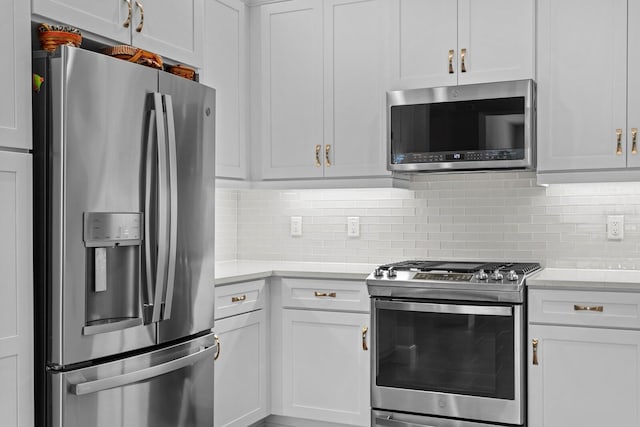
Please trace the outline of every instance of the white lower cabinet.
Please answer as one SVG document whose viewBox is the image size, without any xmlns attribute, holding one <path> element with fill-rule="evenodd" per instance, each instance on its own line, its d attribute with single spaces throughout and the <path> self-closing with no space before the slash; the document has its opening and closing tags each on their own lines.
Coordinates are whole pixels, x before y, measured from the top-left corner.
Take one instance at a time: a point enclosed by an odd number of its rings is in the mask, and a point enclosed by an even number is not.
<svg viewBox="0 0 640 427">
<path fill-rule="evenodd" d="M 360 313 L 289 309 L 283 311 L 283 373 L 282 377 L 283 413 L 287 416 L 353 425 L 368 426 L 370 421 L 370 394 L 368 337 L 366 332 L 369 326 L 369 313 Z"/>
<path fill-rule="evenodd" d="M 220 349 L 215 363 L 214 400 L 214 427 L 245 427 L 266 417 L 269 413 L 267 394 L 269 357 L 267 342 L 267 319 L 264 307 L 265 295 L 265 280 L 256 280 L 216 288 L 216 317 L 214 330 L 218 339 Z"/>
<path fill-rule="evenodd" d="M 616 309 L 630 304 L 629 294 L 605 292 L 536 291 L 538 297 L 531 298 L 532 304 L 539 303 L 539 307 L 533 307 L 530 311 L 533 315 L 528 332 L 529 341 L 528 350 L 529 400 L 528 410 L 530 427 L 564 427 L 568 426 L 595 427 L 603 426 L 636 427 L 640 425 L 640 387 L 640 330 L 619 329 L 595 326 L 606 320 L 607 313 L 614 313 Z M 568 325 L 557 324 L 557 316 L 566 316 Z M 629 310 L 627 318 L 631 319 L 633 312 Z M 556 318 L 554 325 L 552 315 Z M 576 322 L 583 326 L 575 326 Z"/>
<path fill-rule="evenodd" d="M 30 427 L 34 425 L 33 404 L 34 381 L 33 368 L 33 277 L 32 252 L 32 155 L 0 151 L 0 243 L 0 311 L 0 426 Z"/>
</svg>

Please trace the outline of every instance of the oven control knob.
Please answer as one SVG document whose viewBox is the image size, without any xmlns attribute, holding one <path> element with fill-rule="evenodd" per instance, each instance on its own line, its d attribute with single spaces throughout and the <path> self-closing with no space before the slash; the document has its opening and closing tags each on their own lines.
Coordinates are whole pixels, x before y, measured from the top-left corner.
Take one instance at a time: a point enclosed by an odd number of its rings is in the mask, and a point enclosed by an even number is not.
<svg viewBox="0 0 640 427">
<path fill-rule="evenodd" d="M 381 277 L 383 275 L 383 271 L 380 267 L 376 267 L 374 271 L 374 276 L 377 277 Z"/>
<path fill-rule="evenodd" d="M 475 275 L 475 277 L 479 280 L 487 280 L 488 278 L 488 274 L 483 270 L 485 269 L 480 269 Z"/>
<path fill-rule="evenodd" d="M 507 279 L 510 281 L 517 281 L 519 278 L 518 274 L 513 270 L 510 270 L 507 275 Z"/>
<path fill-rule="evenodd" d="M 394 267 L 390 267 L 388 270 L 388 276 L 389 278 L 393 278 L 397 277 L 397 273 L 395 268 Z"/>
<path fill-rule="evenodd" d="M 501 280 L 503 279 L 503 275 L 501 274 L 499 269 L 496 269 L 491 275 L 491 279 L 496 281 Z"/>
</svg>

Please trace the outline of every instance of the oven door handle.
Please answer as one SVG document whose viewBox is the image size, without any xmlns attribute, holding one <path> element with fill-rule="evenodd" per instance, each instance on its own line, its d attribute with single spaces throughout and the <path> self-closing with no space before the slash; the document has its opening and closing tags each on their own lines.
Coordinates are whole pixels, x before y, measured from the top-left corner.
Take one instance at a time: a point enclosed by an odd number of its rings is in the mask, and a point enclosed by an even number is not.
<svg viewBox="0 0 640 427">
<path fill-rule="evenodd" d="M 502 316 L 513 316 L 513 307 L 509 306 L 486 306 L 464 305 L 452 304 L 426 303 L 402 301 L 375 300 L 375 308 L 403 311 L 450 314 L 471 315 Z"/>
</svg>

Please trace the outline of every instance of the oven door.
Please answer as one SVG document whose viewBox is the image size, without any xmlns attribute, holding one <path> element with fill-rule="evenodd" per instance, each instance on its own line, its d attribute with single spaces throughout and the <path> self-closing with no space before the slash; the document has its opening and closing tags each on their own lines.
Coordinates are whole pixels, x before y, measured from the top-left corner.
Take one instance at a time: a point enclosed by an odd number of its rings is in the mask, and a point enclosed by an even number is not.
<svg viewBox="0 0 640 427">
<path fill-rule="evenodd" d="M 445 302 L 372 299 L 373 350 L 372 377 L 372 408 L 387 410 L 510 424 L 524 424 L 523 329 L 523 309 L 521 305 L 485 305 Z"/>
</svg>

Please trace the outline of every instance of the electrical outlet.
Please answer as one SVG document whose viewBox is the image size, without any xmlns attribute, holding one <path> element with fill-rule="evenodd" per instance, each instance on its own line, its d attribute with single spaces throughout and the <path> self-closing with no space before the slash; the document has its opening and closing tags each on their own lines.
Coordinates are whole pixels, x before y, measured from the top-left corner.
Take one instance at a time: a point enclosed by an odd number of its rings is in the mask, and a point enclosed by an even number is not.
<svg viewBox="0 0 640 427">
<path fill-rule="evenodd" d="M 352 237 L 359 237 L 360 233 L 359 222 L 359 217 L 348 217 L 347 220 L 347 236 Z"/>
<path fill-rule="evenodd" d="M 290 235 L 294 237 L 302 236 L 302 217 L 300 216 L 292 216 L 290 219 Z"/>
<path fill-rule="evenodd" d="M 624 234 L 624 215 L 607 215 L 607 238 L 610 240 L 623 240 Z"/>
</svg>

